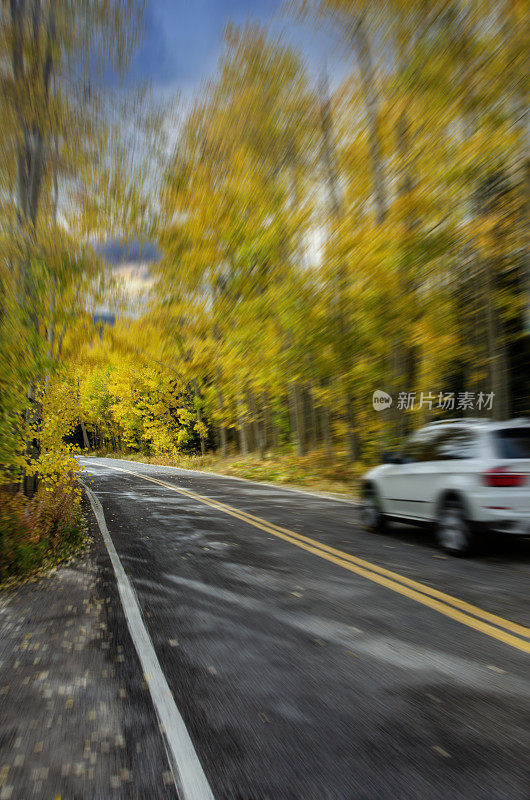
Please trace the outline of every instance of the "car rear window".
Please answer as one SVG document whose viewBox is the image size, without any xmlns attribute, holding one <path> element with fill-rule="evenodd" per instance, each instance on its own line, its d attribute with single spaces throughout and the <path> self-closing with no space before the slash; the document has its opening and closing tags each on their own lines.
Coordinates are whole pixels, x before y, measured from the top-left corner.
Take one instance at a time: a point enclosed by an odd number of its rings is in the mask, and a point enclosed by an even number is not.
<svg viewBox="0 0 530 800">
<path fill-rule="evenodd" d="M 530 426 L 528 427 L 521 427 L 497 430 L 494 434 L 496 449 L 499 457 L 503 458 L 526 459 L 530 459 Z"/>
</svg>

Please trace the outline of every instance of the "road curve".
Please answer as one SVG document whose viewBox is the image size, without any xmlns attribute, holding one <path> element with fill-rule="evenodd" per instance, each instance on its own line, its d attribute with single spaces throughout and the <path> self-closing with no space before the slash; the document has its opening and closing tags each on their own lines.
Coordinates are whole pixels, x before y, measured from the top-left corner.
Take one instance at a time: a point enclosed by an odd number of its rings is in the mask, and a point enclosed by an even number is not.
<svg viewBox="0 0 530 800">
<path fill-rule="evenodd" d="M 371 536 L 360 529 L 354 504 L 197 472 L 109 459 L 81 459 L 85 478 L 101 504 L 109 534 L 138 599 L 142 617 L 161 668 L 215 799 L 338 800 L 401 798 L 485 798 L 527 799 L 529 754 L 530 550 L 526 542 L 514 542 L 479 560 L 454 560 L 441 555 L 424 532 L 401 527 L 383 536 Z"/>
</svg>

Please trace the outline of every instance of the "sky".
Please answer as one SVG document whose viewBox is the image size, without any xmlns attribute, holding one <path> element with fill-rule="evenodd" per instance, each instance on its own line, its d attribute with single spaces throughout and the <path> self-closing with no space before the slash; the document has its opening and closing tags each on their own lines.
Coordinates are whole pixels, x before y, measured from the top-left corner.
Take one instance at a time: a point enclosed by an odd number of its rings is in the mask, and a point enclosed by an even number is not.
<svg viewBox="0 0 530 800">
<path fill-rule="evenodd" d="M 299 22 L 285 12 L 286 0 L 145 0 L 144 33 L 142 42 L 134 56 L 127 77 L 127 83 L 146 82 L 151 85 L 156 95 L 162 98 L 178 95 L 185 101 L 190 101 L 200 90 L 202 82 L 214 75 L 223 44 L 224 31 L 229 22 L 239 27 L 250 21 L 267 26 L 275 37 L 281 36 L 284 41 L 300 50 L 311 73 L 316 77 L 325 68 L 332 86 L 344 76 L 349 66 L 349 57 L 334 34 L 316 28 L 314 24 Z M 137 242 L 133 242 L 131 248 L 123 248 L 111 239 L 101 250 L 114 265 L 125 261 L 139 263 L 157 257 L 152 244 L 141 250 Z"/>
<path fill-rule="evenodd" d="M 181 93 L 182 97 L 189 98 L 199 89 L 202 81 L 214 74 L 221 50 L 224 30 L 229 21 L 242 26 L 248 21 L 269 25 L 275 34 L 281 33 L 287 42 L 295 45 L 302 50 L 310 69 L 319 72 L 325 63 L 332 79 L 345 73 L 345 56 L 331 36 L 320 32 L 315 35 L 314 26 L 297 22 L 284 12 L 285 0 L 146 0 L 144 39 L 133 60 L 130 76 L 133 80 L 149 81 L 160 94 Z"/>
</svg>

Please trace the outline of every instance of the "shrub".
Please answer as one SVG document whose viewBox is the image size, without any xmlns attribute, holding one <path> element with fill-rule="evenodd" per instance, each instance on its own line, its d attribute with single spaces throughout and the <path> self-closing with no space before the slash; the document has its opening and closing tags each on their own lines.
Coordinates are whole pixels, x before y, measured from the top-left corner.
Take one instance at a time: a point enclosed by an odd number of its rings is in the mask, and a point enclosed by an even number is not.
<svg viewBox="0 0 530 800">
<path fill-rule="evenodd" d="M 27 498 L 21 493 L 13 496 L 4 491 L 0 493 L 0 582 L 11 576 L 21 577 L 29 574 L 45 563 L 61 560 L 74 552 L 85 536 L 81 517 L 79 492 L 74 477 L 70 482 L 62 485 L 55 485 L 53 493 L 49 491 L 49 485 L 43 483 L 32 498 Z"/>
</svg>

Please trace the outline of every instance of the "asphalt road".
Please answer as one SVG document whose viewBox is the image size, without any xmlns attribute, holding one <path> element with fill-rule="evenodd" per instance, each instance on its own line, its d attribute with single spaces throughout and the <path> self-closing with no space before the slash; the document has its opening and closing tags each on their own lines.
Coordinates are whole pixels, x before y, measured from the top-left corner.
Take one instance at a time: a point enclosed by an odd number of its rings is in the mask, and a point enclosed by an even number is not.
<svg viewBox="0 0 530 800">
<path fill-rule="evenodd" d="M 82 459 L 87 481 L 101 503 L 114 546 L 134 588 L 155 652 L 216 800 L 352 800 L 441 799 L 527 800 L 530 796 L 530 674 L 529 629 L 530 548 L 527 542 L 513 542 L 476 560 L 456 560 L 441 555 L 425 532 L 400 526 L 385 535 L 369 535 L 359 527 L 355 504 L 196 472 L 108 459 Z"/>
</svg>

